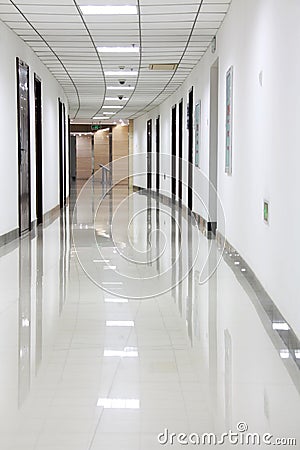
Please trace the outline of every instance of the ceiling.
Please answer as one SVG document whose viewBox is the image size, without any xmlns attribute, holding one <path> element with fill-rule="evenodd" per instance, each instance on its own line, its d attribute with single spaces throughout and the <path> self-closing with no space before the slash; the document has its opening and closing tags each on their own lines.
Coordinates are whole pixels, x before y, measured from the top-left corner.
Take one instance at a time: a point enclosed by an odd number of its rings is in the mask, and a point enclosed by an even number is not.
<svg viewBox="0 0 300 450">
<path fill-rule="evenodd" d="M 134 118 L 158 105 L 177 89 L 206 51 L 227 13 L 231 0 L 62 0 L 0 0 L 0 19 L 4 22 L 30 46 L 49 69 L 63 87 L 68 98 L 70 109 L 70 117 L 78 121 L 107 116 L 110 120 Z M 137 15 L 87 15 L 82 13 L 80 5 L 137 5 Z M 96 47 L 115 46 L 132 46 L 133 44 L 141 50 L 135 53 L 100 53 Z M 179 63 L 176 71 L 149 71 L 149 63 Z M 124 66 L 126 71 L 133 70 L 137 75 L 124 77 L 104 74 L 108 71 L 119 70 L 119 66 Z M 125 87 L 131 86 L 131 90 L 120 89 L 119 79 L 126 80 Z M 123 101 L 118 99 L 118 95 L 124 95 Z M 111 109 L 102 106 L 120 106 Z"/>
</svg>

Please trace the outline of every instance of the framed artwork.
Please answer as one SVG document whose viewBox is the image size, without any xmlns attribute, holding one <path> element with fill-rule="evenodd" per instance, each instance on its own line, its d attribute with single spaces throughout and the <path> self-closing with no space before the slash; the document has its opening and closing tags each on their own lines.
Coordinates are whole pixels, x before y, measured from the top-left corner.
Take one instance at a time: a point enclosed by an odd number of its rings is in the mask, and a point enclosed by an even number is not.
<svg viewBox="0 0 300 450">
<path fill-rule="evenodd" d="M 195 108 L 195 166 L 199 168 L 199 155 L 200 149 L 201 129 L 201 102 L 200 100 L 196 103 Z"/>
<path fill-rule="evenodd" d="M 228 70 L 226 74 L 226 138 L 225 161 L 225 171 L 228 175 L 232 175 L 232 140 L 233 118 L 233 65 Z"/>
</svg>

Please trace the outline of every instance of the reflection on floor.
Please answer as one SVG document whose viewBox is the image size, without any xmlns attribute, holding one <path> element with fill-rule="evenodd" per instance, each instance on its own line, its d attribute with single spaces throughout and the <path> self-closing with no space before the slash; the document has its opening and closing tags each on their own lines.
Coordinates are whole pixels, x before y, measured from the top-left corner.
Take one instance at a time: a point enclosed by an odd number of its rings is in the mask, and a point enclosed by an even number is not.
<svg viewBox="0 0 300 450">
<path fill-rule="evenodd" d="M 94 449 L 151 450 L 163 448 L 156 437 L 166 429 L 171 433 L 222 433 L 242 422 L 247 423 L 249 432 L 270 433 L 276 437 L 296 437 L 300 446 L 299 417 L 300 413 L 299 374 L 295 362 L 272 339 L 269 324 L 263 321 L 251 299 L 250 288 L 245 289 L 221 255 L 214 241 L 208 241 L 199 232 L 193 219 L 174 205 L 163 204 L 159 199 L 144 192 L 132 194 L 128 201 L 125 187 L 117 187 L 99 204 L 101 193 L 95 188 L 91 203 L 86 202 L 74 209 L 73 230 L 76 247 L 72 241 L 72 215 L 68 209 L 59 217 L 38 230 L 36 234 L 22 239 L 0 249 L 1 304 L 0 377 L 1 401 L 0 448 L 4 450 L 83 450 Z M 169 448 L 182 448 L 177 442 Z"/>
</svg>

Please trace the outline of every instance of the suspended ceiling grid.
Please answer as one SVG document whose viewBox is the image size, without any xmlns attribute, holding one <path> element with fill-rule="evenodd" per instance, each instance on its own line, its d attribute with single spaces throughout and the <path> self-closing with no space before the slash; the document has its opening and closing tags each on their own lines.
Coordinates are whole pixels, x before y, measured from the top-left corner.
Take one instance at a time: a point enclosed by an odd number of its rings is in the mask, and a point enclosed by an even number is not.
<svg viewBox="0 0 300 450">
<path fill-rule="evenodd" d="M 204 54 L 223 21 L 232 0 L 188 0 L 184 2 L 180 0 L 128 0 L 49 0 L 45 2 L 38 0 L 0 0 L 0 19 L 4 22 L 31 47 L 64 88 L 69 102 L 71 118 L 81 120 L 103 116 L 104 112 L 111 113 L 107 120 L 134 118 L 158 105 L 177 89 Z M 137 5 L 137 15 L 83 15 L 80 5 L 115 5 Z M 136 53 L 99 53 L 96 47 L 115 46 L 132 46 L 133 44 L 141 49 Z M 178 63 L 178 68 L 174 71 L 149 71 L 149 63 Z M 134 76 L 117 76 L 105 75 L 106 71 L 119 70 L 120 66 L 138 73 Z M 119 79 L 126 79 L 125 86 L 134 88 L 130 90 L 120 89 Z M 120 101 L 117 95 L 123 95 L 124 99 Z M 108 109 L 102 106 L 120 106 Z M 110 90 L 111 85 L 118 90 Z M 110 97 L 118 100 L 106 100 Z"/>
</svg>

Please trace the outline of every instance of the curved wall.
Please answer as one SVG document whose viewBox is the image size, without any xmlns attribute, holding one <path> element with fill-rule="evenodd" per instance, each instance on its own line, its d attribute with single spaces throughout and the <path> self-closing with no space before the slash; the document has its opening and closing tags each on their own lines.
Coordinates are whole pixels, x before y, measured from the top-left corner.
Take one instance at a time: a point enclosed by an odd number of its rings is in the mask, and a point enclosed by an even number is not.
<svg viewBox="0 0 300 450">
<path fill-rule="evenodd" d="M 300 41 L 300 29 L 298 21 L 300 14 L 300 3 L 296 0 L 290 0 L 288 6 L 280 0 L 233 0 L 227 16 L 217 35 L 217 51 L 213 54 L 209 50 L 178 91 L 158 107 L 134 120 L 134 153 L 146 151 L 146 121 L 161 116 L 161 150 L 170 154 L 171 107 L 183 98 L 184 104 L 184 124 L 186 124 L 186 110 L 188 91 L 194 85 L 196 103 L 200 98 L 202 105 L 200 168 L 209 175 L 209 121 L 210 99 L 210 67 L 219 58 L 218 167 L 218 191 L 226 215 L 226 238 L 241 254 L 251 267 L 288 322 L 300 337 L 299 279 L 300 221 L 300 210 L 298 206 L 300 187 L 299 169 L 300 165 L 299 135 L 300 113 L 300 56 L 295 44 Z M 232 175 L 225 174 L 225 76 L 229 66 L 233 66 L 233 164 Z M 265 199 L 269 201 L 270 213 L 268 225 L 263 221 L 263 203 Z M 183 154 L 187 159 L 187 130 L 184 126 Z M 170 193 L 170 180 L 161 178 L 161 186 Z M 135 184 L 145 185 L 143 179 L 136 180 Z M 197 177 L 193 187 L 198 190 Z M 155 152 L 155 132 L 152 145 Z M 201 213 L 196 203 L 194 211 Z"/>
</svg>

